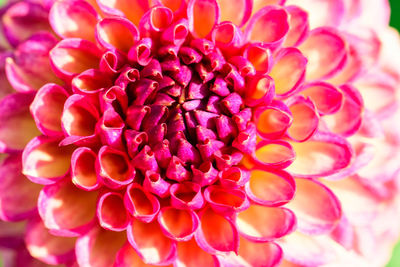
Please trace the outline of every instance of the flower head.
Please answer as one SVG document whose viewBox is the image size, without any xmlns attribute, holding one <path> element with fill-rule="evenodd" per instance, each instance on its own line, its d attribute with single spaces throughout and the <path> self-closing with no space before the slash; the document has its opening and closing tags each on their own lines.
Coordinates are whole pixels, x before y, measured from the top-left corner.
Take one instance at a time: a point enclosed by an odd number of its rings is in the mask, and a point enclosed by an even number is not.
<svg viewBox="0 0 400 267">
<path fill-rule="evenodd" d="M 190 266 L 254 266 L 346 264 L 362 264 L 367 257 L 362 238 L 375 238 L 389 245 L 397 228 L 376 218 L 370 227 L 363 225 L 372 214 L 393 213 L 399 208 L 397 193 L 399 131 L 389 126 L 397 117 L 396 91 L 399 84 L 398 60 L 387 58 L 381 46 L 392 43 L 391 51 L 399 51 L 399 37 L 388 30 L 385 9 L 376 26 L 366 22 L 362 16 L 372 7 L 364 1 L 325 1 L 315 10 L 313 1 L 280 1 L 174 0 L 126 0 L 106 1 L 61 0 L 42 3 L 24 1 L 9 5 L 3 16 L 4 32 L 14 52 L 4 52 L 6 74 L 16 93 L 9 94 L 0 101 L 0 150 L 10 154 L 1 165 L 0 218 L 11 221 L 29 219 L 24 240 L 30 254 L 48 264 L 76 264 L 80 266 L 138 266 L 159 265 Z M 372 264 L 383 264 L 387 257 L 382 253 Z"/>
</svg>

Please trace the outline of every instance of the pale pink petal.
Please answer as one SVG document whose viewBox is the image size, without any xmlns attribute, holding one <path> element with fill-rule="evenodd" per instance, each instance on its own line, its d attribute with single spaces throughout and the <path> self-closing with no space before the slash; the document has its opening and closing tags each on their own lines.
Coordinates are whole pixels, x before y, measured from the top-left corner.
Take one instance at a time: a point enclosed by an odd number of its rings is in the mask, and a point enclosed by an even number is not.
<svg viewBox="0 0 400 267">
<path fill-rule="evenodd" d="M 240 235 L 254 242 L 267 241 L 279 238 L 293 231 L 296 226 L 296 218 L 292 211 L 284 208 L 268 207 L 253 204 L 248 209 L 237 214 L 236 223 Z"/>
<path fill-rule="evenodd" d="M 95 217 L 98 192 L 88 192 L 77 188 L 69 181 L 62 181 L 52 185 L 45 186 L 41 192 L 38 201 L 39 213 L 46 227 L 50 229 L 52 233 L 63 236 L 78 236 L 85 232 L 92 227 Z"/>
<path fill-rule="evenodd" d="M 201 38 L 206 37 L 220 20 L 220 10 L 218 4 L 216 0 L 190 0 L 188 4 L 187 13 L 189 20 L 189 28 L 192 33 L 197 37 Z"/>
<path fill-rule="evenodd" d="M 18 221 L 29 217 L 37 212 L 36 201 L 42 186 L 33 183 L 26 178 L 22 173 L 21 155 L 12 155 L 5 159 L 0 166 L 0 219 L 8 221 Z"/>
<path fill-rule="evenodd" d="M 22 158 L 23 160 L 23 172 L 28 178 L 37 183 L 44 184 L 51 184 L 64 177 L 69 171 L 70 167 L 71 155 L 74 149 L 72 146 L 59 146 L 60 140 L 59 138 L 53 138 L 45 136 L 38 136 L 30 141 L 25 148 Z"/>
<path fill-rule="evenodd" d="M 35 219 L 30 221 L 27 227 L 27 233 L 25 237 L 26 246 L 30 254 L 35 258 L 39 259 L 45 263 L 53 265 L 70 262 L 75 259 L 75 253 L 74 249 L 76 238 L 66 237 L 60 237 L 52 235 L 48 230 L 40 219 Z"/>
<path fill-rule="evenodd" d="M 278 170 L 273 171 L 253 170 L 251 173 L 251 177 L 249 182 L 246 186 L 246 192 L 249 198 L 258 204 L 265 206 L 279 206 L 284 204 L 290 201 L 294 197 L 295 189 L 295 183 L 293 177 L 284 171 Z"/>
<path fill-rule="evenodd" d="M 249 18 L 251 14 L 252 9 L 253 1 L 249 0 L 244 0 L 236 1 L 234 5 L 230 0 L 217 0 L 220 10 L 221 14 L 221 18 L 220 21 L 230 21 L 237 25 L 237 26 L 241 26 L 245 24 Z"/>
<path fill-rule="evenodd" d="M 176 242 L 166 237 L 160 227 L 159 223 L 156 221 L 149 223 L 145 223 L 135 219 L 133 219 L 127 230 L 128 239 L 130 243 L 135 250 L 143 261 L 148 264 L 167 265 L 171 263 L 175 260 L 177 255 Z"/>
<path fill-rule="evenodd" d="M 346 168 L 351 163 L 353 156 L 353 152 L 349 143 L 342 137 L 332 134 L 319 132 L 306 142 L 302 143 L 291 143 L 296 153 L 296 160 L 286 169 L 295 176 L 306 177 L 321 177 L 337 173 Z"/>
<path fill-rule="evenodd" d="M 55 84 L 47 84 L 41 88 L 36 95 L 34 100 L 31 105 L 30 108 L 31 113 L 36 123 L 36 125 L 43 134 L 50 136 L 55 136 L 62 135 L 61 121 L 61 117 L 63 110 L 65 102 L 68 96 L 68 94 L 64 88 Z"/>
<path fill-rule="evenodd" d="M 341 217 L 342 212 L 340 202 L 329 188 L 316 181 L 309 179 L 296 179 L 296 193 L 294 199 L 286 206 L 289 208 L 295 213 L 297 218 L 298 230 L 305 233 L 314 234 L 329 233 L 337 225 Z"/>
<path fill-rule="evenodd" d="M 113 266 L 117 254 L 126 241 L 126 233 L 109 231 L 103 229 L 99 227 L 94 227 L 88 232 L 79 238 L 76 243 L 75 251 L 78 265 L 83 266 L 98 267 Z"/>
<path fill-rule="evenodd" d="M 306 80 L 313 80 L 331 77 L 345 66 L 346 58 L 347 60 L 346 44 L 343 38 L 337 33 L 335 29 L 325 27 L 327 28 L 318 28 L 311 31 L 307 39 L 303 42 L 299 48 L 308 60 L 306 75 Z"/>
<path fill-rule="evenodd" d="M 63 38 L 79 38 L 88 40 L 93 42 L 95 40 L 95 36 L 94 31 L 96 23 L 98 19 L 98 15 L 94 8 L 86 1 L 78 0 L 71 1 L 57 1 L 53 4 L 49 13 L 49 22 L 53 29 L 57 34 Z"/>
<path fill-rule="evenodd" d="M 252 14 L 256 13 L 256 12 L 265 7 L 269 5 L 280 5 L 284 4 L 286 0 L 253 0 L 253 5 Z"/>
<path fill-rule="evenodd" d="M 287 6 L 286 9 L 289 15 L 289 31 L 287 35 L 283 44 L 284 47 L 297 46 L 306 38 L 309 31 L 308 13 L 297 6 Z"/>
<path fill-rule="evenodd" d="M 29 106 L 33 99 L 34 95 L 33 93 L 15 93 L 7 96 L 0 101 L 0 152 L 6 152 L 21 151 L 32 138 L 40 134 L 29 111 Z"/>
</svg>

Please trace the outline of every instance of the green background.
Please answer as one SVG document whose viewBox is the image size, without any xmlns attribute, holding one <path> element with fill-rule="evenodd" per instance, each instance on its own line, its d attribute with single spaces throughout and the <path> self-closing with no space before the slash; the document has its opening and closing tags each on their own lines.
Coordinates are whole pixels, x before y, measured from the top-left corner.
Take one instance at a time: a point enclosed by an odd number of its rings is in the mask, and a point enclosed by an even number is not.
<svg viewBox="0 0 400 267">
<path fill-rule="evenodd" d="M 394 27 L 398 29 L 400 32 L 400 0 L 390 0 L 391 8 L 392 9 L 391 18 L 390 24 Z M 392 258 L 388 265 L 385 267 L 399 267 L 400 265 L 400 242 L 399 242 L 394 249 Z M 7 0 L 0 0 L 0 7 L 5 1 Z M 0 267 L 2 267 L 1 258 L 0 260 Z M 368 0 L 371 1 L 377 1 L 375 0 Z"/>
</svg>

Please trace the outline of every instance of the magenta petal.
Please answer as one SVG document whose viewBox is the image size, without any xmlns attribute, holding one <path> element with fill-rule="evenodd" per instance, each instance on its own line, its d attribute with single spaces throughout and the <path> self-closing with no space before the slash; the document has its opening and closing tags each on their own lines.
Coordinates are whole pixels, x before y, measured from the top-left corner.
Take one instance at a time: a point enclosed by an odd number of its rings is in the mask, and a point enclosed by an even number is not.
<svg viewBox="0 0 400 267">
<path fill-rule="evenodd" d="M 97 206 L 97 216 L 99 220 L 100 225 L 104 228 L 108 230 L 115 231 L 121 231 L 125 230 L 129 223 L 130 218 L 126 209 L 125 209 L 123 196 L 121 194 L 109 192 L 102 195 L 99 199 Z"/>
<path fill-rule="evenodd" d="M 238 187 L 242 186 L 248 182 L 250 178 L 250 172 L 242 168 L 238 167 L 232 167 L 224 170 L 219 173 L 219 177 L 221 185 L 225 187 L 232 188 Z"/>
<path fill-rule="evenodd" d="M 226 252 L 237 252 L 239 248 L 239 236 L 236 227 L 230 218 L 224 216 L 214 212 L 211 208 L 207 208 L 199 214 L 200 220 L 200 225 L 199 229 L 195 232 L 195 237 L 198 244 L 202 249 L 211 254 L 221 253 Z"/>
<path fill-rule="evenodd" d="M 104 75 L 104 73 L 96 69 L 89 69 L 77 75 L 71 82 L 72 89 L 74 93 L 87 94 L 96 94 L 101 91 L 112 86 L 109 77 Z"/>
<path fill-rule="evenodd" d="M 138 220 L 148 223 L 154 220 L 158 213 L 160 209 L 160 204 L 158 198 L 152 194 L 146 191 L 138 184 L 132 183 L 127 188 L 126 192 L 124 196 L 124 202 L 126 207 L 130 214 L 131 214 Z"/>
<path fill-rule="evenodd" d="M 204 198 L 215 212 L 227 215 L 235 214 L 243 211 L 249 208 L 250 204 L 245 192 L 240 189 L 236 189 L 226 188 L 218 186 L 213 185 L 207 187 L 204 192 Z"/>
<path fill-rule="evenodd" d="M 63 110 L 65 102 L 68 96 L 68 94 L 64 88 L 55 84 L 47 84 L 40 89 L 36 95 L 34 100 L 31 105 L 30 108 L 31 113 L 35 121 L 37 126 L 42 133 L 49 136 L 55 136 L 62 135 L 61 121 L 61 117 Z"/>
<path fill-rule="evenodd" d="M 27 233 L 25 237 L 26 246 L 30 254 L 35 258 L 39 259 L 44 262 L 48 264 L 54 265 L 58 264 L 72 262 L 75 258 L 75 253 L 74 249 L 76 238 L 64 237 L 55 236 L 51 234 L 40 219 L 35 219 L 30 221 L 27 227 Z"/>
<path fill-rule="evenodd" d="M 148 11 L 143 16 L 140 21 L 139 26 L 140 31 L 142 36 L 146 36 L 148 37 L 154 34 L 163 30 L 168 26 L 170 25 L 173 19 L 173 14 L 171 10 L 169 8 L 161 6 L 154 6 Z"/>
<path fill-rule="evenodd" d="M 158 221 L 160 225 L 161 229 L 166 236 L 174 240 L 181 242 L 190 240 L 197 229 L 199 225 L 199 219 L 196 213 L 190 210 L 186 210 L 178 209 L 171 207 L 166 207 L 161 209 L 158 215 Z"/>
<path fill-rule="evenodd" d="M 25 148 L 22 155 L 23 169 L 23 173 L 31 180 L 36 183 L 43 184 L 51 184 L 63 178 L 68 174 L 70 167 L 71 155 L 74 149 L 72 146 L 59 146 L 60 139 L 58 138 L 43 136 L 38 136 L 30 141 Z"/>
<path fill-rule="evenodd" d="M 8 221 L 18 221 L 29 217 L 37 212 L 36 201 L 42 186 L 33 183 L 26 178 L 22 173 L 21 155 L 12 155 L 5 159 L 0 166 L 0 219 Z"/>
<path fill-rule="evenodd" d="M 71 172 L 72 182 L 78 187 L 84 190 L 90 191 L 98 189 L 101 185 L 98 180 L 95 165 L 97 154 L 93 152 L 90 148 L 84 147 L 78 147 L 73 153 L 71 157 Z"/>
<path fill-rule="evenodd" d="M 69 181 L 62 181 L 52 185 L 45 186 L 41 192 L 38 201 L 39 213 L 46 227 L 51 230 L 52 233 L 62 236 L 78 236 L 90 229 L 95 221 L 96 203 L 98 195 L 98 192 L 88 192 L 77 188 Z"/>
<path fill-rule="evenodd" d="M 197 37 L 202 38 L 206 37 L 220 20 L 220 10 L 218 4 L 216 0 L 190 0 L 188 4 L 187 13 L 189 20 L 189 28 L 192 33 Z"/>
<path fill-rule="evenodd" d="M 204 204 L 204 200 L 202 195 L 201 188 L 198 184 L 190 182 L 185 182 L 183 183 L 178 183 L 171 185 L 170 189 L 171 197 L 171 204 L 174 208 L 183 209 L 192 209 L 194 210 L 202 208 Z"/>
<path fill-rule="evenodd" d="M 131 223 L 127 229 L 127 234 L 129 242 L 144 262 L 148 264 L 167 265 L 172 263 L 176 258 L 177 251 L 176 250 L 176 241 L 172 240 L 165 236 L 158 222 L 154 221 L 150 223 L 145 223 L 139 220 L 133 219 Z"/>
<path fill-rule="evenodd" d="M 21 151 L 32 138 L 40 134 L 37 129 L 34 121 L 29 111 L 29 106 L 33 99 L 34 95 L 33 93 L 15 93 L 7 96 L 0 101 L 0 152 L 12 152 Z"/>
</svg>

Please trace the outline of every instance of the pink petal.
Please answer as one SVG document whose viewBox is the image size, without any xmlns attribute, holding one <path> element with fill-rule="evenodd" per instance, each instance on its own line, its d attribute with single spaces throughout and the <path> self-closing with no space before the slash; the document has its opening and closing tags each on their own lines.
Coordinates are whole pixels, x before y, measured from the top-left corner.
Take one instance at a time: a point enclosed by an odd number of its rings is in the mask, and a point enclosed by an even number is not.
<svg viewBox="0 0 400 267">
<path fill-rule="evenodd" d="M 253 66 L 257 72 L 261 73 L 265 73 L 269 72 L 270 69 L 272 64 L 272 58 L 270 50 L 266 48 L 259 44 L 249 44 L 245 49 L 243 53 L 243 55 Z"/>
<path fill-rule="evenodd" d="M 190 241 L 186 242 L 178 242 L 177 248 L 178 252 L 175 266 L 195 267 L 200 266 L 212 266 L 219 267 L 219 263 L 214 256 L 210 255 L 199 247 L 195 239 L 191 239 Z"/>
<path fill-rule="evenodd" d="M 226 258 L 222 260 L 226 262 L 228 266 L 244 266 L 248 267 L 255 266 L 276 267 L 280 266 L 283 257 L 283 253 L 281 247 L 275 243 L 271 242 L 263 242 L 261 243 L 249 241 L 241 237 L 240 241 L 240 245 L 238 255 L 232 253 Z"/>
<path fill-rule="evenodd" d="M 295 190 L 295 183 L 293 177 L 287 173 L 281 170 L 271 171 L 269 172 L 261 170 L 253 170 L 251 173 L 251 177 L 249 182 L 246 186 L 246 192 L 249 198 L 258 204 L 265 206 L 279 206 L 284 204 L 291 200 L 294 196 Z"/>
<path fill-rule="evenodd" d="M 139 32 L 137 28 L 129 20 L 122 18 L 105 18 L 97 23 L 96 30 L 96 37 L 99 43 L 103 46 L 108 49 L 121 51 L 128 54 L 130 48 L 139 40 Z"/>
<path fill-rule="evenodd" d="M 172 206 L 176 208 L 185 209 L 189 208 L 194 210 L 203 207 L 204 201 L 202 194 L 200 185 L 196 183 L 188 182 L 178 183 L 171 185 L 170 189 L 171 197 L 171 202 Z"/>
<path fill-rule="evenodd" d="M 128 239 L 130 243 L 135 250 L 143 261 L 148 264 L 167 265 L 173 262 L 177 255 L 176 245 L 176 241 L 174 241 L 165 236 L 156 220 L 150 223 L 145 223 L 135 219 L 133 219 L 127 230 Z"/>
<path fill-rule="evenodd" d="M 199 214 L 200 220 L 200 228 L 196 231 L 195 236 L 197 243 L 202 249 L 211 254 L 214 254 L 218 252 L 237 252 L 239 248 L 239 238 L 238 233 L 234 224 L 230 219 L 219 214 L 214 212 L 211 208 L 207 208 Z"/>
<path fill-rule="evenodd" d="M 89 192 L 76 188 L 70 181 L 62 181 L 53 185 L 45 186 L 41 192 L 38 201 L 39 213 L 46 227 L 50 229 L 52 233 L 63 236 L 77 236 L 83 233 L 93 226 L 96 210 L 96 203 L 98 195 L 98 192 Z"/>
<path fill-rule="evenodd" d="M 136 252 L 128 242 L 127 242 L 117 253 L 115 262 L 113 266 L 116 267 L 150 267 L 155 265 L 145 264 L 142 260 Z"/>
<path fill-rule="evenodd" d="M 256 13 L 256 12 L 265 7 L 271 5 L 280 5 L 284 4 L 286 0 L 253 0 L 253 5 L 252 14 Z"/>
<path fill-rule="evenodd" d="M 205 200 L 209 203 L 211 207 L 215 212 L 227 215 L 235 214 L 242 211 L 247 209 L 250 205 L 249 201 L 246 196 L 245 192 L 239 189 L 229 189 L 214 185 L 211 185 L 206 188 L 204 192 L 204 196 Z"/>
<path fill-rule="evenodd" d="M 296 216 L 289 210 L 284 208 L 266 207 L 253 204 L 246 210 L 239 213 L 236 218 L 236 224 L 241 235 L 242 236 L 254 242 L 267 241 L 279 238 L 293 231 L 296 226 Z"/>
<path fill-rule="evenodd" d="M 90 191 L 98 189 L 102 185 L 98 182 L 97 175 L 95 165 L 97 154 L 93 152 L 90 148 L 84 147 L 78 147 L 73 153 L 71 157 L 71 174 L 72 182 L 79 188 L 85 190 Z"/>
<path fill-rule="evenodd" d="M 340 91 L 334 86 L 328 83 L 322 82 L 315 82 L 304 85 L 301 89 L 300 94 L 307 98 L 310 98 L 315 105 L 320 115 L 325 115 L 332 114 L 338 111 L 341 106 L 342 106 L 343 96 L 342 92 Z"/>
<path fill-rule="evenodd" d="M 300 8 L 296 6 L 287 6 L 286 9 L 289 15 L 289 31 L 283 44 L 286 47 L 296 46 L 302 42 L 306 38 L 309 31 L 308 13 Z"/>
<path fill-rule="evenodd" d="M 71 82 L 73 93 L 90 94 L 94 94 L 98 93 L 106 88 L 110 88 L 114 84 L 110 81 L 110 77 L 107 76 L 102 72 L 97 69 L 89 69 L 74 77 Z"/>
<path fill-rule="evenodd" d="M 345 139 L 333 134 L 323 133 L 315 133 L 313 137 L 306 142 L 302 143 L 291 143 L 296 153 L 296 160 L 286 169 L 294 175 L 300 177 L 321 177 L 336 173 L 345 168 L 350 164 L 353 156 L 353 152 L 349 143 Z"/>
<path fill-rule="evenodd" d="M 294 48 L 286 48 L 279 51 L 275 57 L 275 61 L 270 73 L 268 74 L 275 80 L 275 90 L 277 95 L 282 96 L 287 96 L 293 93 L 302 82 L 304 80 L 306 69 L 307 59 L 298 49 Z"/>
<path fill-rule="evenodd" d="M 283 40 L 289 29 L 288 18 L 288 14 L 284 9 L 277 6 L 268 6 L 263 8 L 253 15 L 248 24 L 246 28 L 245 35 L 249 41 L 254 42 L 260 42 L 264 46 L 275 48 L 281 44 Z"/>
<path fill-rule="evenodd" d="M 275 95 L 275 87 L 274 80 L 270 76 L 266 75 L 257 75 L 252 77 L 250 81 L 247 86 L 245 94 L 245 103 L 251 107 L 256 106 L 262 103 L 262 105 L 268 106 L 271 101 Z"/>
<path fill-rule="evenodd" d="M 305 41 L 299 48 L 308 60 L 306 76 L 306 80 L 313 80 L 331 77 L 343 68 L 347 59 L 346 48 L 346 44 L 341 36 L 333 28 L 318 28 L 313 30 Z"/>
<path fill-rule="evenodd" d="M 0 101 L 0 152 L 6 152 L 21 151 L 32 138 L 40 134 L 37 129 L 34 121 L 29 111 L 29 106 L 33 99 L 34 94 L 30 93 L 15 93 L 7 96 Z"/>
<path fill-rule="evenodd" d="M 95 40 L 95 36 L 94 31 L 96 23 L 98 19 L 98 15 L 96 11 L 88 2 L 80 0 L 75 0 L 71 1 L 57 1 L 53 4 L 49 13 L 49 22 L 53 29 L 57 34 L 63 38 L 79 38 L 88 40 L 93 42 Z"/>
<path fill-rule="evenodd" d="M 364 68 L 368 68 L 368 64 L 365 64 L 364 60 L 366 61 L 368 57 L 364 55 L 364 51 L 361 50 L 352 45 L 349 45 L 347 53 L 347 60 L 346 64 L 342 70 L 329 80 L 330 83 L 337 85 L 346 84 L 344 83 L 352 81 L 356 78 L 361 74 Z M 371 53 L 374 55 L 377 54 L 375 50 Z M 375 49 L 378 50 L 380 49 Z"/>
<path fill-rule="evenodd" d="M 140 31 L 143 37 L 144 36 L 153 36 L 151 35 L 164 30 L 167 26 L 171 25 L 172 21 L 174 17 L 172 12 L 169 8 L 161 6 L 154 6 L 141 18 L 139 26 Z"/>
<path fill-rule="evenodd" d="M 29 37 L 33 34 L 41 30 L 44 31 L 50 31 L 50 27 L 48 23 L 48 16 L 47 12 L 41 4 L 30 2 L 19 2 L 11 6 L 2 17 L 3 26 L 5 35 L 10 43 L 15 46 Z"/>
<path fill-rule="evenodd" d="M 109 231 L 103 229 L 99 227 L 94 227 L 88 232 L 79 238 L 76 243 L 75 251 L 78 265 L 81 266 L 102 267 L 107 266 L 113 266 L 116 256 L 118 252 L 126 241 L 126 234 L 117 232 Z"/>
<path fill-rule="evenodd" d="M 149 9 L 149 5 L 148 0 L 118 0 L 114 1 L 108 0 L 97 0 L 97 2 L 100 7 L 102 11 L 108 15 L 117 16 L 124 16 L 136 25 L 139 25 L 139 21 L 143 14 Z"/>
<path fill-rule="evenodd" d="M 0 166 L 0 219 L 8 221 L 16 221 L 30 217 L 37 212 L 37 199 L 42 186 L 33 183 L 26 178 L 22 173 L 21 155 L 12 155 L 5 159 Z"/>
<path fill-rule="evenodd" d="M 291 125 L 293 120 L 292 115 L 287 105 L 282 102 L 278 101 L 273 101 L 270 106 L 256 109 L 254 116 L 256 117 L 257 125 L 257 131 L 259 135 L 263 138 L 268 139 L 275 139 L 281 137 Z"/>
<path fill-rule="evenodd" d="M 107 186 L 111 188 L 120 188 L 129 184 L 133 181 L 136 173 L 129 161 L 128 155 L 126 153 L 108 146 L 103 146 L 98 153 L 98 157 L 96 162 L 96 166 L 97 172 L 103 183 Z"/>
<path fill-rule="evenodd" d="M 36 95 L 34 100 L 31 105 L 30 108 L 31 113 L 35 121 L 37 126 L 42 133 L 49 136 L 55 136 L 62 135 L 61 121 L 61 117 L 63 110 L 65 101 L 67 100 L 68 94 L 64 88 L 55 84 L 47 84 L 40 89 Z"/>
<path fill-rule="evenodd" d="M 225 21 L 215 26 L 211 34 L 213 42 L 223 51 L 230 52 L 232 53 L 233 49 L 236 49 L 241 47 L 243 43 L 243 35 L 241 30 L 236 25 L 231 22 L 227 22 Z"/>
<path fill-rule="evenodd" d="M 89 41 L 83 39 L 73 38 L 69 39 L 64 39 L 57 44 L 50 52 L 50 60 L 54 70 L 56 74 L 60 77 L 68 80 L 72 78 L 73 76 L 82 72 L 88 69 L 98 68 L 99 62 L 101 56 L 101 52 L 96 45 Z"/>
<path fill-rule="evenodd" d="M 161 229 L 166 236 L 174 240 L 180 241 L 187 241 L 191 239 L 194 233 L 197 229 L 199 225 L 199 219 L 195 212 L 189 210 L 185 210 L 177 209 L 173 207 L 165 207 L 159 212 L 158 217 L 158 221 L 160 225 Z"/>
<path fill-rule="evenodd" d="M 256 149 L 255 153 L 251 157 L 250 162 L 251 162 L 249 167 L 253 165 L 260 168 L 284 168 L 290 165 L 294 161 L 296 156 L 291 144 L 287 142 L 282 140 L 272 141 L 263 140 L 258 143 Z"/>
<path fill-rule="evenodd" d="M 339 111 L 332 115 L 324 117 L 324 121 L 330 130 L 334 133 L 339 134 L 344 136 L 348 136 L 352 135 L 359 130 L 361 126 L 364 108 L 363 100 L 358 90 L 350 85 L 344 85 L 340 87 L 340 88 L 343 93 L 344 99 L 343 104 L 339 110 Z"/>
<path fill-rule="evenodd" d="M 309 16 L 310 24 L 311 28 L 314 28 L 322 26 L 338 26 L 342 20 L 344 16 L 344 0 L 325 0 L 321 1 L 305 0 L 287 0 L 286 3 L 288 5 L 293 5 L 298 6 L 302 8 L 308 12 Z"/>
<path fill-rule="evenodd" d="M 310 138 L 314 133 L 317 129 L 319 124 L 319 115 L 313 102 L 300 96 L 298 96 L 291 99 L 288 105 L 290 110 L 292 114 L 293 121 L 287 132 L 287 134 L 291 139 L 299 142 L 303 142 Z"/>
<path fill-rule="evenodd" d="M 232 5 L 232 2 L 228 0 L 217 0 L 217 2 L 219 6 L 221 14 L 221 18 L 220 21 L 230 21 L 237 25 L 238 26 L 243 26 L 247 21 L 250 17 L 253 3 L 253 1 L 245 0 L 236 1 L 234 5 Z"/>
<path fill-rule="evenodd" d="M 293 200 L 286 206 L 289 208 L 295 213 L 298 220 L 298 227 L 299 231 L 312 234 L 318 234 L 330 232 L 335 227 L 339 221 L 342 213 L 341 206 L 339 201 L 330 189 L 318 182 L 310 179 L 296 179 L 296 194 Z"/>
<path fill-rule="evenodd" d="M 23 173 L 31 180 L 36 183 L 43 184 L 51 184 L 64 177 L 69 171 L 70 167 L 71 155 L 74 149 L 72 146 L 59 146 L 60 140 L 61 139 L 44 136 L 38 136 L 30 141 L 25 148 L 22 156 L 23 162 Z"/>
<path fill-rule="evenodd" d="M 154 220 L 158 213 L 160 209 L 160 204 L 158 198 L 152 194 L 146 191 L 138 184 L 133 183 L 128 186 L 124 198 L 124 202 L 126 207 L 130 214 L 131 214 L 138 220 L 148 223 Z"/>
<path fill-rule="evenodd" d="M 190 0 L 188 4 L 187 11 L 187 15 L 189 19 L 189 28 L 192 33 L 196 37 L 203 38 L 207 36 L 211 32 L 214 27 L 220 20 L 220 10 L 218 4 L 216 0 Z"/>
<path fill-rule="evenodd" d="M 28 224 L 27 229 L 27 233 L 25 237 L 26 246 L 30 254 L 35 258 L 39 259 L 44 262 L 48 264 L 54 265 L 69 262 L 75 258 L 75 253 L 74 249 L 76 238 L 60 237 L 52 235 L 48 230 L 40 219 L 34 219 Z"/>
<path fill-rule="evenodd" d="M 103 194 L 99 199 L 97 209 L 97 216 L 99 220 L 100 225 L 107 230 L 116 231 L 121 231 L 125 230 L 129 223 L 130 218 L 126 209 L 125 209 L 123 196 L 121 194 L 110 192 Z"/>
</svg>

